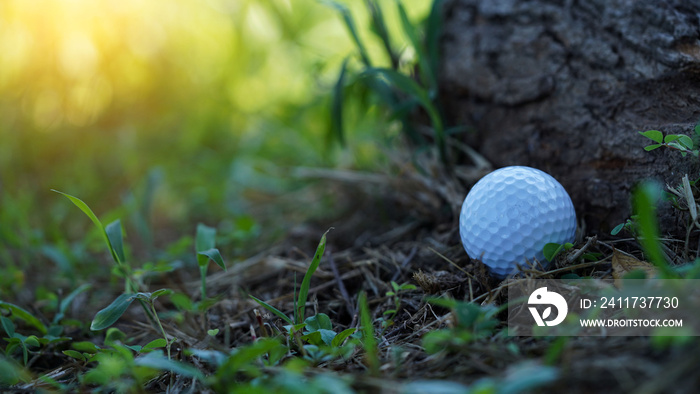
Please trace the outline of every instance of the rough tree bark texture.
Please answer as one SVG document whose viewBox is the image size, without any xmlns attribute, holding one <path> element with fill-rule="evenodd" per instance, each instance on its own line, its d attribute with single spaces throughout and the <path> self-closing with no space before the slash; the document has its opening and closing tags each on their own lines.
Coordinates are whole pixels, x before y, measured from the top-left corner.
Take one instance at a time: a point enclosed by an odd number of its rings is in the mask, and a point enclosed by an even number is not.
<svg viewBox="0 0 700 394">
<path fill-rule="evenodd" d="M 508 165 L 527 165 L 543 169 L 557 178 L 570 193 L 579 214 L 586 220 L 588 231 L 604 233 L 630 216 L 630 195 L 634 185 L 642 179 L 653 178 L 675 186 L 687 172 L 693 180 L 699 176 L 696 159 L 665 149 L 646 152 L 642 149 L 650 142 L 636 132 L 651 129 L 692 135 L 694 126 L 700 119 L 700 0 L 537 0 L 525 1 L 503 0 L 448 0 L 445 6 L 445 22 L 442 46 L 442 97 L 449 118 L 455 123 L 474 126 L 477 133 L 466 138 L 498 167 Z M 662 223 L 667 230 L 679 227 L 670 209 L 662 210 Z"/>
</svg>

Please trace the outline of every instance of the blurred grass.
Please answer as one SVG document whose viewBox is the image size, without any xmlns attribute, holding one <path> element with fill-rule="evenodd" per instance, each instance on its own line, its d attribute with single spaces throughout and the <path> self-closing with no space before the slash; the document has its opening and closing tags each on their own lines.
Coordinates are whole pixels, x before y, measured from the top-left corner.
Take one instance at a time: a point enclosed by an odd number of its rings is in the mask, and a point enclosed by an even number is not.
<svg viewBox="0 0 700 394">
<path fill-rule="evenodd" d="M 0 297 L 18 292 L 26 282 L 31 267 L 49 265 L 69 279 L 77 264 L 89 273 L 90 254 L 100 250 L 99 234 L 65 201 L 49 191 L 53 188 L 81 197 L 106 223 L 123 216 L 130 241 L 144 258 L 156 259 L 154 250 L 165 249 L 168 244 L 192 236 L 193 223 L 201 221 L 221 228 L 220 237 L 236 248 L 260 234 L 278 234 L 286 228 L 284 208 L 273 206 L 274 198 L 305 186 L 301 182 L 286 178 L 287 170 L 296 165 L 371 167 L 379 160 L 381 147 L 397 135 L 398 126 L 359 86 L 346 86 L 349 99 L 342 102 L 348 147 L 342 151 L 327 140 L 331 119 L 332 95 L 341 66 L 349 58 L 348 67 L 358 69 L 361 61 L 342 20 L 333 9 L 313 0 L 233 0 L 69 1 L 49 0 L 33 2 L 11 0 L 0 3 L 0 134 L 0 260 L 5 274 L 0 281 Z M 384 6 L 387 36 L 399 41 L 390 43 L 400 51 L 388 57 L 384 42 L 370 39 L 372 16 L 363 3 L 347 1 L 344 5 L 354 16 L 368 55 L 377 67 L 389 67 L 400 60 L 405 67 L 412 62 L 411 37 L 404 37 L 402 22 L 393 3 Z M 429 13 L 430 2 L 404 1 L 408 19 L 419 21 Z M 269 207 L 251 212 L 255 204 Z M 262 211 L 268 218 L 254 217 Z"/>
</svg>

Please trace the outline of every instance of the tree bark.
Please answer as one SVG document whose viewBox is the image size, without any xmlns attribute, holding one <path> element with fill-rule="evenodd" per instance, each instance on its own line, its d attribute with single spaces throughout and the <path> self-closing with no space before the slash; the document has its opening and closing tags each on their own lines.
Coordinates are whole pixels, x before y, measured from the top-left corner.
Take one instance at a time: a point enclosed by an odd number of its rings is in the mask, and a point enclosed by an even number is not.
<svg viewBox="0 0 700 394">
<path fill-rule="evenodd" d="M 585 220 L 589 232 L 606 233 L 630 216 L 630 195 L 635 183 L 653 177 L 664 184 L 678 185 L 685 173 L 693 180 L 698 177 L 698 159 L 663 148 L 646 153 L 642 148 L 652 142 L 637 133 L 653 128 L 668 133 L 694 134 L 693 129 L 700 118 L 700 0 L 530 0 L 448 0 L 445 5 L 441 94 L 447 116 L 453 123 L 473 126 L 476 131 L 465 138 L 496 166 L 527 165 L 542 169 L 556 177 L 570 193 L 580 217 Z M 678 234 L 681 217 L 668 208 L 660 210 L 662 227 Z"/>
</svg>

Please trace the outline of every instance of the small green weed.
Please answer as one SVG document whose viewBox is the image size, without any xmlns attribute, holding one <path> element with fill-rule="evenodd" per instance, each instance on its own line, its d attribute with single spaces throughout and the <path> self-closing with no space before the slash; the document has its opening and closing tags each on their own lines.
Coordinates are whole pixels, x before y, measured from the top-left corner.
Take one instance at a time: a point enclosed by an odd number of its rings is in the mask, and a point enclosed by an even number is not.
<svg viewBox="0 0 700 394">
<path fill-rule="evenodd" d="M 656 205 L 663 195 L 677 210 L 687 212 L 688 218 L 686 229 L 685 250 L 685 258 L 690 258 L 689 240 L 692 230 L 700 227 L 700 221 L 698 221 L 698 197 L 700 193 L 696 185 L 698 180 L 691 180 L 686 173 L 677 187 L 668 186 L 664 193 L 659 186 L 647 182 L 640 185 L 633 194 L 633 202 L 635 214 L 623 223 L 618 224 L 610 233 L 616 235 L 625 230 L 641 243 L 655 264 L 666 264 L 660 246 L 655 246 L 648 236 L 658 236 L 658 230 L 655 211 Z M 649 130 L 639 133 L 655 143 L 648 145 L 643 149 L 650 151 L 663 147 L 680 152 L 683 157 L 689 155 L 698 158 L 700 151 L 697 146 L 700 142 L 700 123 L 694 127 L 693 137 L 683 134 L 668 134 L 664 136 L 662 132 L 657 130 Z"/>
<path fill-rule="evenodd" d="M 394 325 L 394 319 L 398 313 L 400 309 L 401 305 L 401 301 L 400 294 L 404 292 L 416 290 L 417 288 L 415 285 L 404 283 L 400 285 L 393 281 L 391 281 L 392 290 L 385 294 L 392 299 L 394 307 L 390 309 L 383 312 L 383 317 L 379 320 L 381 320 L 382 330 L 382 335 L 390 326 Z"/>
<path fill-rule="evenodd" d="M 654 143 L 643 148 L 647 151 L 654 150 L 663 146 L 673 150 L 679 151 L 683 157 L 689 154 L 698 159 L 699 151 L 692 137 L 684 134 L 667 134 L 665 137 L 662 132 L 657 130 L 650 130 L 643 132 L 638 132 L 642 135 L 648 138 L 654 142 Z M 696 140 L 700 135 L 700 125 L 696 125 L 694 130 Z"/>
<path fill-rule="evenodd" d="M 101 232 L 113 259 L 117 263 L 118 271 L 125 280 L 125 291 L 120 295 L 108 306 L 97 313 L 90 326 L 91 330 L 98 331 L 108 328 L 116 322 L 126 311 L 133 301 L 138 300 L 146 314 L 161 334 L 165 343 L 168 360 L 171 356 L 171 345 L 175 342 L 176 338 L 169 339 L 162 325 L 156 309 L 155 302 L 158 297 L 170 295 L 174 292 L 168 289 L 160 289 L 153 292 L 143 292 L 139 290 L 145 285 L 139 280 L 140 276 L 134 276 L 125 254 L 121 221 L 117 220 L 104 227 L 101 222 L 85 202 L 78 198 L 65 193 L 54 190 L 66 197 L 85 213 Z M 197 254 L 197 260 L 200 268 L 201 280 L 202 303 L 206 302 L 206 276 L 209 260 L 212 260 L 224 269 L 226 268 L 220 253 L 215 247 L 216 230 L 199 223 L 197 230 L 195 246 Z"/>
<path fill-rule="evenodd" d="M 363 338 L 363 345 L 365 352 L 365 361 L 372 376 L 378 376 L 380 367 L 377 343 L 374 332 L 373 324 L 365 292 L 361 292 L 359 296 L 358 301 Z"/>
<path fill-rule="evenodd" d="M 557 244 L 559 243 L 548 243 L 544 246 L 543 251 L 544 257 L 550 262 L 554 260 L 554 258 L 562 252 L 570 250 L 574 245 L 571 243 Z"/>
<path fill-rule="evenodd" d="M 460 351 L 473 342 L 492 336 L 501 322 L 496 316 L 502 311 L 507 308 L 507 304 L 497 308 L 492 306 L 480 306 L 474 303 L 459 301 L 453 299 L 437 298 L 433 298 L 428 300 L 432 304 L 451 309 L 456 323 L 453 328 L 438 330 L 427 333 L 423 338 L 423 346 L 429 354 L 435 353 L 443 350 Z"/>
<path fill-rule="evenodd" d="M 200 223 L 197 227 L 195 242 L 197 257 L 197 261 L 200 268 L 201 282 L 201 297 L 203 301 L 207 298 L 206 291 L 206 278 L 209 261 L 213 261 L 223 269 L 226 270 L 225 264 L 219 250 L 215 248 L 216 234 L 216 229 Z"/>
<path fill-rule="evenodd" d="M 316 364 L 328 360 L 349 355 L 355 345 L 354 341 L 348 341 L 349 337 L 355 333 L 356 329 L 348 328 L 339 333 L 334 332 L 331 320 L 327 314 L 321 313 L 305 318 L 305 306 L 307 301 L 311 278 L 319 266 L 325 249 L 327 231 L 322 237 L 318 245 L 312 261 L 307 270 L 299 288 L 299 294 L 294 304 L 293 319 L 271 305 L 251 295 L 249 296 L 266 309 L 287 323 L 284 327 L 300 352 L 302 353 L 304 358 Z M 266 328 L 261 324 L 261 331 L 266 332 Z"/>
</svg>

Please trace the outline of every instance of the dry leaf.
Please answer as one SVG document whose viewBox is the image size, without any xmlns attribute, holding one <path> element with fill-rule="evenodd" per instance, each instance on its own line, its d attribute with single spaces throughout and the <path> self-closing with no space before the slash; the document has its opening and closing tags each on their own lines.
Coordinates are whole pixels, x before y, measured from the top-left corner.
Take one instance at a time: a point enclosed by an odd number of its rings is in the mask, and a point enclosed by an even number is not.
<svg viewBox="0 0 700 394">
<path fill-rule="evenodd" d="M 648 262 L 640 260 L 624 254 L 616 249 L 613 250 L 612 265 L 612 275 L 614 279 L 615 287 L 620 288 L 622 284 L 623 277 L 628 273 L 635 270 L 643 270 L 646 274 L 647 278 L 655 277 L 658 275 L 658 271 L 655 266 Z"/>
</svg>

